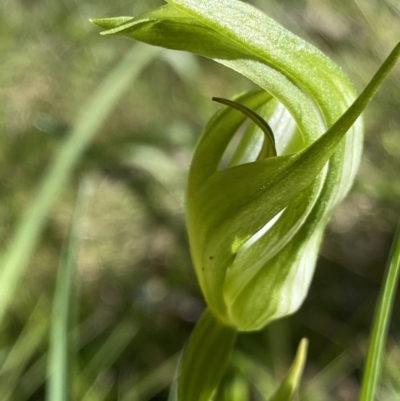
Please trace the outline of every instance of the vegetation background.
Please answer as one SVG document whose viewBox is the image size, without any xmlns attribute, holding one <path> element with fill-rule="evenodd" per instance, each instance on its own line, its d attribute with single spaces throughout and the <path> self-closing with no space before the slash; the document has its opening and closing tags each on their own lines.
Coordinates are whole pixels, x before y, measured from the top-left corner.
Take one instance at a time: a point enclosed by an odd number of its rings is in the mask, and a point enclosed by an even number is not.
<svg viewBox="0 0 400 401">
<path fill-rule="evenodd" d="M 68 238 L 79 186 L 90 188 L 89 204 L 80 234 L 74 317 L 72 364 L 72 400 L 165 400 L 174 372 L 176 357 L 204 306 L 190 262 L 184 222 L 184 185 L 192 151 L 203 126 L 218 106 L 211 102 L 211 96 L 229 97 L 255 87 L 251 82 L 210 61 L 187 54 L 162 50 L 143 70 L 96 135 L 52 210 L 48 210 L 49 220 L 0 330 L 0 400 L 44 400 L 50 321 L 57 270 L 63 247 Z M 238 394 L 250 394 L 253 400 L 264 400 L 284 374 L 300 339 L 305 336 L 310 340 L 309 358 L 302 389 L 302 400 L 356 400 L 372 314 L 391 241 L 400 212 L 400 69 L 396 68 L 365 113 L 366 127 L 365 150 L 358 178 L 349 197 L 337 211 L 327 231 L 309 297 L 299 312 L 257 333 L 241 335 L 225 381 L 226 386 L 236 386 Z M 3 0 L 0 4 L 0 234 L 1 252 L 5 252 L 16 226 L 37 193 L 37 189 L 58 148 L 64 143 L 89 97 L 135 43 L 123 38 L 99 36 L 99 30 L 88 22 L 89 17 L 135 15 L 163 3 L 155 0 L 97 0 Z M 398 0 L 296 0 L 248 0 L 285 27 L 318 47 L 344 69 L 360 92 L 400 38 L 400 4 Z M 397 296 L 379 400 L 398 400 L 400 395 L 400 300 Z"/>
</svg>

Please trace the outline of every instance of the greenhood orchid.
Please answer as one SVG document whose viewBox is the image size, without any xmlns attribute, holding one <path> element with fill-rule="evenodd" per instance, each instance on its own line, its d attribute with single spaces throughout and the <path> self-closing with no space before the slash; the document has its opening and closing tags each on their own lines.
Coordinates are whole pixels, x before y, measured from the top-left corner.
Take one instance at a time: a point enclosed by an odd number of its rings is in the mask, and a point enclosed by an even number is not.
<svg viewBox="0 0 400 401">
<path fill-rule="evenodd" d="M 260 11 L 238 0 L 167 0 L 167 5 L 135 17 L 122 17 L 91 20 L 104 29 L 103 35 L 120 35 L 156 46 L 192 52 L 212 59 L 245 76 L 259 86 L 261 90 L 243 94 L 232 100 L 214 99 L 223 104 L 205 127 L 196 147 L 189 173 L 187 191 L 187 225 L 193 261 L 199 283 L 207 303 L 207 309 L 197 325 L 184 353 L 178 395 L 184 401 L 209 401 L 222 375 L 237 332 L 259 330 L 273 320 L 289 315 L 300 307 L 308 292 L 324 230 L 330 218 L 353 184 L 362 153 L 363 125 L 361 114 L 399 58 L 400 44 L 395 48 L 362 93 L 357 97 L 354 87 L 338 66 L 314 47 L 286 30 Z M 221 161 L 233 137 L 248 117 L 253 121 L 245 133 L 226 167 L 221 169 Z M 305 347 L 303 343 L 298 359 L 295 371 L 300 372 L 304 359 Z"/>
<path fill-rule="evenodd" d="M 346 195 L 354 180 L 362 151 L 363 125 L 360 114 L 397 58 L 398 48 L 357 101 L 354 88 L 338 66 L 312 46 L 284 29 L 273 20 L 247 4 L 234 0 L 212 1 L 168 0 L 169 4 L 134 18 L 124 17 L 93 20 L 95 24 L 106 29 L 103 34 L 117 34 L 158 46 L 192 52 L 211 58 L 245 75 L 264 90 L 239 96 L 234 103 L 243 105 L 247 111 L 243 114 L 231 108 L 219 111 L 211 120 L 199 140 L 190 170 L 187 192 L 187 222 L 192 255 L 198 279 L 210 310 L 222 323 L 243 331 L 260 329 L 272 320 L 292 313 L 299 308 L 308 291 L 324 229 L 336 207 Z M 247 133 L 229 167 L 219 172 L 220 162 L 226 148 L 246 116 L 252 111 L 254 119 L 258 119 L 257 109 L 264 109 L 259 125 L 265 119 L 269 120 L 276 138 L 277 155 L 253 156 L 260 148 L 271 149 L 271 137 L 265 134 L 260 146 L 260 134 L 254 127 Z"/>
</svg>

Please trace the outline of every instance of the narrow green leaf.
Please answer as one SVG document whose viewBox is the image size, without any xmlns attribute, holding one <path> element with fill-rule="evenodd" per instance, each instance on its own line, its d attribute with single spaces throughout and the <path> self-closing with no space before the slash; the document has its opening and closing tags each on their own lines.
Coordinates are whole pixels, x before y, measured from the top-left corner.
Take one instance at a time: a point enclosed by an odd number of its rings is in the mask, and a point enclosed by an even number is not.
<svg viewBox="0 0 400 401">
<path fill-rule="evenodd" d="M 237 333 L 235 329 L 222 325 L 207 309 L 196 325 L 184 349 L 181 364 L 181 373 L 178 379 L 178 401 L 209 401 L 217 387 L 223 375 L 236 338 Z"/>
<path fill-rule="evenodd" d="M 1 322 L 14 295 L 17 284 L 37 244 L 41 233 L 48 218 L 51 209 L 82 155 L 120 98 L 128 89 L 131 82 L 136 78 L 143 68 L 156 54 L 155 50 L 147 47 L 135 46 L 109 74 L 99 86 L 84 108 L 68 138 L 54 158 L 53 162 L 48 170 L 30 207 L 19 224 L 2 261 L 2 268 L 0 274 L 0 322 Z"/>
<path fill-rule="evenodd" d="M 354 371 L 359 370 L 358 360 L 354 359 L 354 348 L 352 347 L 347 348 L 333 360 L 326 365 L 315 375 L 306 382 L 302 392 L 303 399 L 308 401 L 323 399 L 327 392 L 331 392 L 344 381 L 354 373 Z"/>
<path fill-rule="evenodd" d="M 101 345 L 85 367 L 79 374 L 81 389 L 84 395 L 79 398 L 83 401 L 88 401 L 94 398 L 97 393 L 101 394 L 96 398 L 105 399 L 107 395 L 104 391 L 97 391 L 98 385 L 96 379 L 102 370 L 110 368 L 113 364 L 121 355 L 137 333 L 137 325 L 132 322 L 131 315 L 128 318 L 118 324 L 110 334 L 105 342 Z"/>
<path fill-rule="evenodd" d="M 42 346 L 47 341 L 48 321 L 46 311 L 44 311 L 45 300 L 42 296 L 33 309 L 22 331 L 15 340 L 10 349 L 4 361 L 2 361 L 0 372 L 0 400 L 7 401 L 11 399 L 15 393 L 16 386 L 18 387 L 20 379 L 23 373 L 29 365 L 38 348 Z"/>
<path fill-rule="evenodd" d="M 48 371 L 48 377 L 46 399 L 49 401 L 68 401 L 70 398 L 70 392 L 71 384 L 70 380 L 71 362 L 71 352 L 70 335 L 72 327 L 72 318 L 71 313 L 74 300 L 74 279 L 76 269 L 81 227 L 87 211 L 90 189 L 87 182 L 83 181 L 80 186 L 71 227 L 69 243 L 65 248 L 61 258 L 57 277 L 51 325 L 51 332 L 49 352 L 49 358 L 47 367 Z"/>
<path fill-rule="evenodd" d="M 173 379 L 173 373 L 177 367 L 180 353 L 174 355 L 159 366 L 153 369 L 147 374 L 131 385 L 129 391 L 122 395 L 121 400 L 126 401 L 138 400 L 145 401 L 152 399 L 160 391 L 170 385 Z"/>
<path fill-rule="evenodd" d="M 97 375 L 104 369 L 112 365 L 123 352 L 128 344 L 130 343 L 137 332 L 137 325 L 132 323 L 132 318 L 129 316 L 128 318 L 117 325 L 107 339 L 92 357 L 87 365 L 83 370 L 82 375 L 90 380 L 94 380 Z"/>
<path fill-rule="evenodd" d="M 18 401 L 23 401 L 30 400 L 33 395 L 43 384 L 47 379 L 46 365 L 48 357 L 45 352 L 41 357 L 20 376 L 18 386 L 21 390 L 18 394 Z M 101 317 L 102 313 L 93 313 L 80 324 L 75 326 L 71 334 L 74 351 L 78 352 L 80 350 L 110 327 L 111 322 L 104 322 L 98 326 L 99 320 L 103 320 Z M 77 340 L 75 346 L 75 338 Z"/>
<path fill-rule="evenodd" d="M 384 280 L 377 303 L 370 336 L 370 340 L 366 365 L 364 371 L 361 390 L 360 401 L 371 401 L 375 400 L 378 382 L 381 374 L 384 348 L 388 333 L 389 325 L 391 316 L 400 274 L 400 222 L 396 231 L 389 257 Z"/>
<path fill-rule="evenodd" d="M 302 339 L 300 343 L 297 351 L 296 356 L 288 373 L 284 381 L 281 385 L 277 391 L 269 401 L 291 401 L 294 395 L 300 384 L 301 379 L 306 361 L 307 355 L 308 342 L 306 339 Z"/>
</svg>

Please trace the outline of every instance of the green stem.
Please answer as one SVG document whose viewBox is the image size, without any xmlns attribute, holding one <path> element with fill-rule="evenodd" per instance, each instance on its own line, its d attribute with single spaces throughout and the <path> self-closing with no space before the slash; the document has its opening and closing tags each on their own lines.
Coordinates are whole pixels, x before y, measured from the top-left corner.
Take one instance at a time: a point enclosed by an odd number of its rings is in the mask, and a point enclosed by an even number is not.
<svg viewBox="0 0 400 401">
<path fill-rule="evenodd" d="M 400 266 L 400 223 L 399 221 L 388 261 L 383 286 L 380 293 L 376 308 L 370 340 L 367 359 L 362 384 L 360 401 L 373 401 L 375 396 L 378 382 L 381 373 L 384 345 L 387 337 L 390 319 L 399 278 Z"/>
<path fill-rule="evenodd" d="M 184 350 L 182 359 L 180 376 L 178 380 L 178 399 L 184 401 L 209 401 L 213 395 L 225 371 L 238 332 L 234 328 L 223 325 L 207 308 L 197 323 Z"/>
</svg>

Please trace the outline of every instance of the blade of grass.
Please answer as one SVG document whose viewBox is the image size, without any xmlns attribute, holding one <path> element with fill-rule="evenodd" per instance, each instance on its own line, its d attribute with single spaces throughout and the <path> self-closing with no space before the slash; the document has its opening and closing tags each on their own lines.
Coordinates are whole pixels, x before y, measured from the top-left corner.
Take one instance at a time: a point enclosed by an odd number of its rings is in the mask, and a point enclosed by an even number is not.
<svg viewBox="0 0 400 401">
<path fill-rule="evenodd" d="M 389 324 L 395 296 L 399 278 L 400 266 L 400 222 L 396 231 L 389 257 L 382 289 L 379 295 L 374 317 L 368 352 L 367 359 L 362 382 L 360 401 L 373 401 L 375 398 L 376 391 L 382 368 L 382 363 L 383 351 L 388 332 Z"/>
<path fill-rule="evenodd" d="M 341 353 L 306 383 L 306 386 L 302 394 L 302 400 L 309 401 L 323 399 L 326 394 L 331 394 L 335 386 L 336 386 L 352 373 L 357 367 L 354 361 L 354 350 L 350 347 L 345 350 Z"/>
<path fill-rule="evenodd" d="M 175 371 L 174 377 L 172 383 L 171 383 L 167 401 L 179 401 L 178 398 L 178 384 L 179 374 L 181 367 L 181 357 L 180 357 L 177 364 Z M 182 357 L 182 352 L 181 355 Z"/>
<path fill-rule="evenodd" d="M 130 343 L 137 332 L 137 325 L 132 324 L 131 317 L 117 325 L 113 331 L 101 347 L 89 362 L 85 368 L 82 375 L 92 380 L 98 375 L 101 370 L 108 367 L 114 363 L 116 359 L 120 356 L 129 343 Z"/>
<path fill-rule="evenodd" d="M 121 401 L 147 401 L 153 397 L 172 382 L 181 353 L 177 353 L 170 358 L 161 365 L 153 370 L 147 375 L 142 378 L 135 384 L 132 387 L 129 391 L 122 396 Z"/>
<path fill-rule="evenodd" d="M 21 333 L 12 345 L 0 370 L 0 400 L 5 401 L 10 400 L 19 382 L 20 377 L 34 356 L 47 338 L 47 329 L 48 331 L 47 317 L 44 310 L 45 301 L 44 297 L 41 297 L 34 308 Z"/>
<path fill-rule="evenodd" d="M 69 242 L 66 246 L 61 258 L 57 277 L 51 326 L 51 331 L 48 366 L 48 381 L 46 399 L 49 401 L 68 401 L 69 397 L 70 381 L 70 367 L 71 343 L 70 339 L 72 316 L 72 307 L 74 300 L 74 278 L 76 269 L 81 229 L 84 217 L 87 211 L 90 194 L 90 189 L 88 181 L 83 180 L 78 191 L 78 195 L 72 223 Z"/>
<path fill-rule="evenodd" d="M 25 401 L 31 399 L 32 396 L 45 381 L 47 378 L 46 365 L 47 359 L 47 355 L 45 352 L 33 365 L 29 367 L 23 375 L 19 377 L 19 391 L 16 397 L 19 401 Z M 72 340 L 77 339 L 77 346 L 76 351 L 81 350 L 86 345 L 103 333 L 114 322 L 104 318 L 104 314 L 95 312 L 85 320 L 78 326 L 75 327 L 71 334 Z"/>
<path fill-rule="evenodd" d="M 244 353 L 236 351 L 231 359 L 235 367 L 246 379 L 251 387 L 253 388 L 255 400 L 260 401 L 258 400 L 267 401 L 272 395 L 274 387 L 276 387 L 276 380 L 271 369 L 267 368 L 264 363 L 255 360 L 248 355 Z"/>
<path fill-rule="evenodd" d="M 145 45 L 141 46 L 136 45 L 109 74 L 99 86 L 84 108 L 75 126 L 64 144 L 54 158 L 53 162 L 48 170 L 30 207 L 18 226 L 3 259 L 0 275 L 0 322 L 1 322 L 14 295 L 18 281 L 21 276 L 38 241 L 52 207 L 83 153 L 120 98 L 129 88 L 132 81 L 136 78 L 143 68 L 156 54 L 157 49 Z"/>
<path fill-rule="evenodd" d="M 289 370 L 285 379 L 276 392 L 270 400 L 271 401 L 288 401 L 292 400 L 295 393 L 298 390 L 302 376 L 307 357 L 308 341 L 307 339 L 303 338 L 300 343 L 294 360 Z"/>
<path fill-rule="evenodd" d="M 400 381 L 398 364 L 397 359 L 389 356 L 385 361 L 384 370 L 386 374 L 387 378 L 386 377 L 386 382 L 389 382 L 394 391 L 397 391 L 397 393 L 400 400 Z M 397 348 L 397 354 L 399 351 L 398 346 Z M 396 355 L 396 352 L 392 354 Z"/>
<path fill-rule="evenodd" d="M 126 319 L 118 324 L 110 335 L 90 360 L 82 372 L 79 373 L 79 377 L 82 378 L 81 383 L 87 390 L 83 389 L 84 396 L 79 398 L 83 401 L 89 401 L 94 399 L 98 387 L 97 378 L 102 371 L 107 369 L 114 364 L 116 360 L 120 357 L 133 338 L 136 334 L 138 329 L 136 325 L 132 321 L 132 319 L 129 315 Z"/>
</svg>

